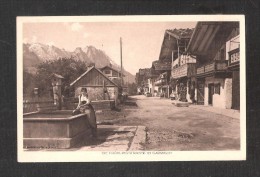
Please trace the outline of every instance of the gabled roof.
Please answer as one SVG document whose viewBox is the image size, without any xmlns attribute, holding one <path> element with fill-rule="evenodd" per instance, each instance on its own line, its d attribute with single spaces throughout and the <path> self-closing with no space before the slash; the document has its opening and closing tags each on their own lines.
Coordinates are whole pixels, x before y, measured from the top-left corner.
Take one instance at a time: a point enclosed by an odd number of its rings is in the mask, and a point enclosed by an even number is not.
<svg viewBox="0 0 260 177">
<path fill-rule="evenodd" d="M 140 68 L 139 70 L 139 74 L 142 75 L 148 75 L 150 72 L 150 68 Z"/>
<path fill-rule="evenodd" d="M 97 68 L 102 71 L 106 68 L 108 68 L 116 72 L 121 73 L 119 72 L 121 71 L 116 69 L 111 66 L 108 65 L 101 68 Z M 125 76 L 122 72 L 122 76 L 125 77 Z"/>
<path fill-rule="evenodd" d="M 194 30 L 194 28 L 190 29 L 191 28 L 187 28 L 183 29 L 182 28 L 178 29 L 174 29 L 172 30 L 170 29 L 166 30 L 166 33 L 170 34 L 172 37 L 176 37 L 174 38 L 181 40 L 179 39 L 183 39 L 187 38 L 190 39 L 192 34 Z"/>
<path fill-rule="evenodd" d="M 160 74 L 153 70 L 155 69 L 152 68 L 140 68 L 138 73 L 136 73 L 136 80 L 139 81 L 137 80 L 142 80 L 151 78 L 155 78 Z"/>
<path fill-rule="evenodd" d="M 87 68 L 89 69 L 85 72 L 74 81 L 69 85 L 72 86 L 76 83 L 87 74 L 92 70 L 95 69 L 97 71 L 104 77 L 111 82 L 116 86 L 118 87 L 118 85 L 107 77 L 107 76 L 102 73 L 99 69 L 95 68 L 95 66 L 91 66 L 93 67 Z"/>
<path fill-rule="evenodd" d="M 51 74 L 50 78 L 51 77 L 55 77 L 60 79 L 64 79 L 64 77 L 58 74 L 55 73 Z"/>
<path fill-rule="evenodd" d="M 172 52 L 173 54 L 173 58 L 174 60 L 177 56 L 178 50 L 178 45 L 181 46 L 179 51 L 180 53 L 184 52 L 186 44 L 187 46 L 194 30 L 192 27 L 192 29 L 188 28 L 184 29 L 180 28 L 181 29 L 169 29 L 165 31 L 163 40 L 159 57 L 159 60 L 171 60 L 172 58 Z"/>
<path fill-rule="evenodd" d="M 164 71 L 171 70 L 171 61 L 163 61 L 157 60 L 152 62 L 152 68 L 153 66 L 155 70 L 158 71 Z"/>
</svg>

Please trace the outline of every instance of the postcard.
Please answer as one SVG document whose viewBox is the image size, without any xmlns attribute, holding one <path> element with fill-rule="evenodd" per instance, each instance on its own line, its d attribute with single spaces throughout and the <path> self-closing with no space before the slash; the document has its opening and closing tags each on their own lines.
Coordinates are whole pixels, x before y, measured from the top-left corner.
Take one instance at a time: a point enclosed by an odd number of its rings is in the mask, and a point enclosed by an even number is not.
<svg viewBox="0 0 260 177">
<path fill-rule="evenodd" d="M 147 15 L 143 16 L 45 16 L 17 17 L 17 145 L 19 162 L 113 162 L 136 161 L 207 161 L 246 160 L 246 92 L 245 17 L 241 15 Z"/>
</svg>

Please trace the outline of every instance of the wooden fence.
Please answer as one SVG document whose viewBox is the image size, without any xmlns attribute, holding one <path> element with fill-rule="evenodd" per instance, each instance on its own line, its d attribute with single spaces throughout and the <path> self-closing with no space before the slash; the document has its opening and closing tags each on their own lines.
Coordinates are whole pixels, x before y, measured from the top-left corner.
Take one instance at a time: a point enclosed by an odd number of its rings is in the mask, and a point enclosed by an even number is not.
<svg viewBox="0 0 260 177">
<path fill-rule="evenodd" d="M 26 113 L 40 111 L 47 111 L 56 110 L 57 108 L 55 104 L 54 106 L 54 102 L 51 100 L 47 101 L 24 101 L 23 106 L 23 113 Z"/>
<path fill-rule="evenodd" d="M 57 109 L 57 105 L 54 105 L 54 101 L 50 99 L 24 99 L 23 104 L 23 113 L 26 113 L 40 111 L 52 111 Z M 115 100 L 99 100 L 97 101 L 91 101 L 91 103 L 95 110 L 111 110 L 115 108 Z M 64 98 L 62 104 L 62 109 L 65 110 L 75 110 L 78 104 L 78 98 L 70 97 L 72 98 Z"/>
</svg>

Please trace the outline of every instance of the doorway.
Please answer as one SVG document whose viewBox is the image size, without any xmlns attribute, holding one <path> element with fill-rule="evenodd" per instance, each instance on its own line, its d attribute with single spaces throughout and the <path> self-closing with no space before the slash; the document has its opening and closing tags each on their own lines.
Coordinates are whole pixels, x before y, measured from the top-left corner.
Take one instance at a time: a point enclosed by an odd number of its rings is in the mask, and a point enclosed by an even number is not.
<svg viewBox="0 0 260 177">
<path fill-rule="evenodd" d="M 197 94 L 197 104 L 202 105 L 204 105 L 204 87 L 205 85 L 203 80 L 198 80 L 197 84 L 198 83 L 197 87 L 198 85 Z"/>
<path fill-rule="evenodd" d="M 214 88 L 214 84 L 208 84 L 208 91 L 209 89 L 208 94 L 208 104 L 211 105 L 213 104 L 213 100 Z"/>
</svg>

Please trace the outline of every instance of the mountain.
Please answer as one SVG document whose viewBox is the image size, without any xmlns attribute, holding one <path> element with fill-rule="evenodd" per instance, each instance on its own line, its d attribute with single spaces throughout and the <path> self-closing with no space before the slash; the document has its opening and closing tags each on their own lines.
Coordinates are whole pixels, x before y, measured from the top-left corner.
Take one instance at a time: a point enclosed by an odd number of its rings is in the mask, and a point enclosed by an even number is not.
<svg viewBox="0 0 260 177">
<path fill-rule="evenodd" d="M 76 60 L 80 60 L 85 62 L 87 65 L 94 64 L 98 68 L 100 68 L 109 65 L 116 69 L 120 68 L 120 66 L 113 61 L 110 57 L 106 55 L 104 51 L 97 49 L 93 46 L 86 46 L 85 48 L 77 47 L 74 51 L 70 52 L 65 50 L 66 49 L 61 49 L 52 45 L 48 45 L 39 43 L 34 43 L 32 44 L 23 44 L 23 58 L 24 68 L 28 70 L 28 71 L 35 72 L 36 70 L 36 66 L 40 63 L 46 60 L 53 60 L 59 58 L 71 58 L 71 57 Z M 131 83 L 135 82 L 135 76 L 134 76 L 130 73 L 129 72 L 124 70 L 124 74 L 126 75 L 125 80 Z"/>
</svg>

